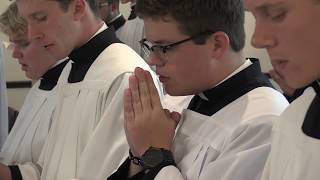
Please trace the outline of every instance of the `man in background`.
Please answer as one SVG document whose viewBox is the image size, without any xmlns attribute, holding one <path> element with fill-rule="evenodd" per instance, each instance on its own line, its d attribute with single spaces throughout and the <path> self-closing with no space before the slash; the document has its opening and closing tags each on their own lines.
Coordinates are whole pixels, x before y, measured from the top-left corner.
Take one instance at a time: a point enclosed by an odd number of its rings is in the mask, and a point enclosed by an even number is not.
<svg viewBox="0 0 320 180">
<path fill-rule="evenodd" d="M 119 36 L 119 32 L 120 30 L 126 22 L 126 20 L 119 10 L 119 0 L 99 0 L 99 14 L 100 16 L 109 27 L 113 27 L 118 37 L 121 41 L 121 37 Z"/>
</svg>

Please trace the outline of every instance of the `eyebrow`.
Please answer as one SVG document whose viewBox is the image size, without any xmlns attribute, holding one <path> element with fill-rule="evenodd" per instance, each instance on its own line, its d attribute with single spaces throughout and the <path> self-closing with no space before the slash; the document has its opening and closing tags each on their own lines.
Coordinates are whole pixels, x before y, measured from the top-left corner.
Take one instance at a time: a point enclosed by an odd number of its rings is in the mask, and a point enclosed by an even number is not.
<svg viewBox="0 0 320 180">
<path fill-rule="evenodd" d="M 255 8 L 256 10 L 261 12 L 265 14 L 266 14 L 271 10 L 269 9 L 278 8 L 279 6 L 283 6 L 284 4 L 283 2 L 271 3 L 268 2 L 263 4 Z"/>
</svg>

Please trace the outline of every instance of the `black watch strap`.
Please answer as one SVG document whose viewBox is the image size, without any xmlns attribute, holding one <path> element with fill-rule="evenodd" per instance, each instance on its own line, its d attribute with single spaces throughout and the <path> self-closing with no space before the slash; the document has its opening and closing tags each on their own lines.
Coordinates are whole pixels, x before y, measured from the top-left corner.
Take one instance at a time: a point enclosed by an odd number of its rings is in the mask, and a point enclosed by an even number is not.
<svg viewBox="0 0 320 180">
<path fill-rule="evenodd" d="M 168 150 L 161 148 L 157 148 L 151 147 L 141 156 L 143 157 L 137 157 L 132 154 L 131 150 L 129 150 L 129 160 L 133 163 L 142 167 L 143 167 L 144 170 L 138 174 L 142 180 L 153 180 L 157 175 L 164 167 L 171 166 L 176 166 L 176 164 L 174 160 L 172 152 Z M 164 156 L 163 159 L 160 163 L 153 167 L 149 167 L 143 160 L 147 153 L 147 151 L 151 151 L 155 149 L 161 151 L 162 155 Z M 129 178 L 130 180 L 132 179 L 130 178 Z"/>
<path fill-rule="evenodd" d="M 173 155 L 171 151 L 163 148 L 148 147 L 150 148 L 146 150 L 146 151 L 141 157 L 137 157 L 132 154 L 131 150 L 129 150 L 129 158 L 132 162 L 134 164 L 138 165 L 142 167 L 146 170 L 151 169 L 161 164 L 166 164 L 175 165 L 175 163 Z"/>
<path fill-rule="evenodd" d="M 142 166 L 142 161 L 140 157 L 134 156 L 130 148 L 129 150 L 129 158 L 133 164 L 137 165 Z"/>
<path fill-rule="evenodd" d="M 11 174 L 11 176 L 12 180 L 23 180 L 22 175 L 18 166 L 14 165 L 10 166 L 8 166 L 10 170 Z"/>
</svg>

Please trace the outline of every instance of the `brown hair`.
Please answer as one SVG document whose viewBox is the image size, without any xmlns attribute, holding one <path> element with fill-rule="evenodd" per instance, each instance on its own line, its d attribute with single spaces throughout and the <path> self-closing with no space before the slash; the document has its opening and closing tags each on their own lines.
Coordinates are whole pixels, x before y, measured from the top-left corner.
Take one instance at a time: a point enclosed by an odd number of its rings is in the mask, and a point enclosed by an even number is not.
<svg viewBox="0 0 320 180">
<path fill-rule="evenodd" d="M 234 51 L 239 51 L 243 48 L 245 43 L 244 20 L 244 9 L 242 0 L 138 0 L 136 5 L 137 13 L 140 17 L 161 18 L 169 16 L 179 23 L 181 31 L 186 34 L 191 36 L 208 31 L 214 32 L 221 31 L 225 32 L 229 37 L 231 46 Z"/>
<path fill-rule="evenodd" d="M 4 33 L 9 36 L 16 35 L 23 35 L 27 33 L 27 22 L 18 14 L 18 10 L 16 2 L 12 2 L 3 14 L 1 14 L 0 19 L 0 30 Z"/>
</svg>

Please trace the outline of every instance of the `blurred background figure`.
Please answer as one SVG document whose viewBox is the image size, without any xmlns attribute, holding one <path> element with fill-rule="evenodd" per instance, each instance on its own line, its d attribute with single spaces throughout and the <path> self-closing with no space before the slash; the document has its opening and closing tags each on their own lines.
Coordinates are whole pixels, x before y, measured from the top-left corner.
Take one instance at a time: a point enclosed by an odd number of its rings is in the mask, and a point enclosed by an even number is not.
<svg viewBox="0 0 320 180">
<path fill-rule="evenodd" d="M 109 27 L 113 27 L 115 31 L 118 38 L 137 52 L 142 58 L 146 60 L 147 58 L 144 52 L 143 52 L 139 41 L 144 38 L 144 28 L 143 21 L 134 15 L 135 18 L 132 18 L 134 13 L 133 10 L 131 10 L 131 11 L 127 22 L 124 16 L 120 13 L 119 6 L 119 0 L 98 0 L 99 5 L 100 9 L 99 13 L 101 18 L 102 18 Z M 131 9 L 136 8 L 135 7 L 135 1 L 131 3 Z M 121 3 L 127 3 L 131 1 L 125 1 L 121 0 Z"/>
<path fill-rule="evenodd" d="M 126 22 L 126 20 L 122 14 L 120 13 L 119 6 L 119 0 L 98 0 L 99 2 L 99 6 L 100 10 L 99 12 L 100 16 L 109 27 L 113 27 L 116 32 L 121 29 Z"/>
<path fill-rule="evenodd" d="M 136 0 L 121 0 L 121 3 L 124 4 L 129 3 L 130 1 L 130 6 L 131 10 L 130 14 L 128 18 L 128 20 L 132 20 L 136 18 L 137 17 L 135 8 L 136 4 Z"/>
<path fill-rule="evenodd" d="M 135 11 L 135 5 L 136 1 L 134 0 L 121 0 L 121 3 L 125 4 L 129 2 L 130 2 L 131 10 L 130 14 L 127 21 L 124 26 L 121 30 L 122 31 L 117 33 L 120 39 L 136 51 L 143 59 L 147 60 L 147 57 L 145 53 L 141 47 L 140 42 L 144 37 L 144 25 L 143 20 L 136 16 Z"/>
</svg>

